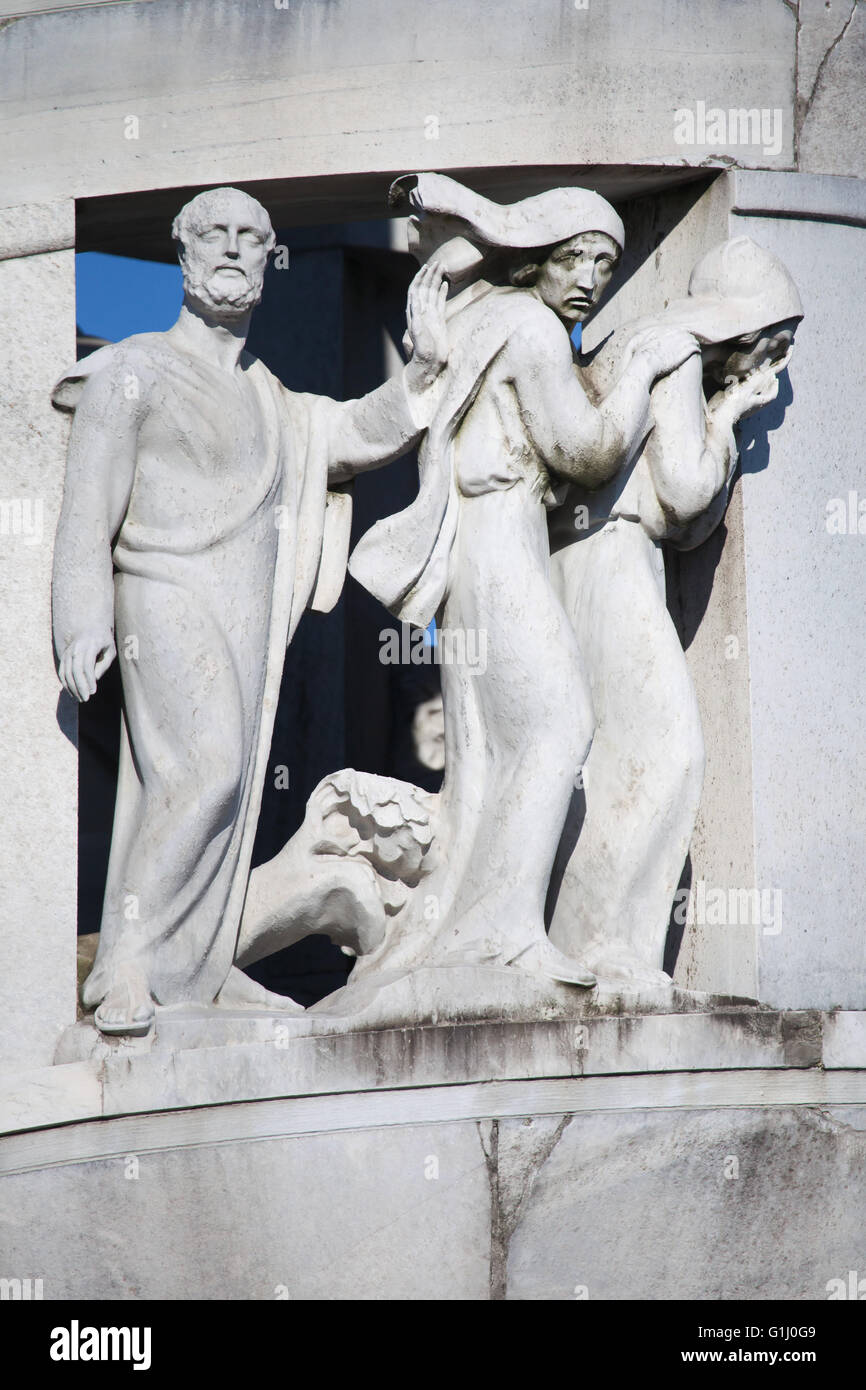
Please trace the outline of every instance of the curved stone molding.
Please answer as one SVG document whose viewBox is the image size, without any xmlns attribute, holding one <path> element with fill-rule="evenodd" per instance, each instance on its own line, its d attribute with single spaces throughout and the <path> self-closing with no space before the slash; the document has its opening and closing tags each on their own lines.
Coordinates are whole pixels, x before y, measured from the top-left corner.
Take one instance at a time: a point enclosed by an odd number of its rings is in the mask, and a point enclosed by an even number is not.
<svg viewBox="0 0 866 1390">
<path fill-rule="evenodd" d="M 703 1074 L 707 1086 L 716 1072 L 741 1075 L 730 1094 L 743 1096 L 751 1072 L 778 1073 L 783 1093 L 809 1104 L 833 1072 L 851 1073 L 852 1099 L 866 1083 L 866 1015 L 856 1013 L 778 1012 L 716 1001 L 715 1010 L 675 1014 L 622 1012 L 603 1015 L 586 1012 L 543 1022 L 442 1020 L 436 1024 L 382 1027 L 359 1031 L 353 1019 L 320 1021 L 238 1011 L 221 1022 L 208 1013 L 159 1013 L 155 1038 L 100 1042 L 92 1025 L 75 1029 L 65 1040 L 65 1058 L 56 1067 L 4 1076 L 0 1088 L 0 1123 L 6 1133 L 90 1119 L 303 1096 L 503 1083 L 530 1078 L 547 1081 L 632 1075 L 639 1089 L 652 1075 Z M 576 1104 L 587 1093 L 578 1087 L 569 1092 Z"/>
<path fill-rule="evenodd" d="M 44 1299 L 500 1299 L 826 1298 L 832 1284 L 857 1266 L 866 1169 L 866 1085 L 864 1073 L 752 1071 L 500 1081 L 216 1106 L 49 1129 L 0 1141 L 3 1201 L 17 1216 L 4 1233 L 6 1267 L 40 1273 Z"/>
</svg>

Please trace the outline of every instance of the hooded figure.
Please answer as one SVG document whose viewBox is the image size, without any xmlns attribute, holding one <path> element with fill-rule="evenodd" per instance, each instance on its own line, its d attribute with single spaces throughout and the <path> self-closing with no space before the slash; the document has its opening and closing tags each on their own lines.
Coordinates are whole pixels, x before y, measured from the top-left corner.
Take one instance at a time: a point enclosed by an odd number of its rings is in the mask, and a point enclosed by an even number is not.
<svg viewBox="0 0 866 1390">
<path fill-rule="evenodd" d="M 673 303 L 654 320 L 644 318 L 617 329 L 585 363 L 585 378 L 594 398 L 604 396 L 634 341 L 652 322 L 684 328 L 700 342 L 701 352 L 652 388 L 652 430 L 614 480 L 596 492 L 574 487 L 550 520 L 553 580 L 572 623 L 590 680 L 595 736 L 570 811 L 557 859 L 549 906 L 551 940 L 608 978 L 669 985 L 662 966 L 671 907 L 696 820 L 703 779 L 704 746 L 697 700 L 680 642 L 666 606 L 662 541 L 687 549 L 701 543 L 722 520 L 738 458 L 733 425 L 774 399 L 802 310 L 797 290 L 783 264 L 745 236 L 714 247 L 694 265 L 687 297 Z"/>
<path fill-rule="evenodd" d="M 350 559 L 350 572 L 400 619 L 423 627 L 436 619 L 445 719 L 445 774 L 440 800 L 437 848 L 440 862 L 381 949 L 357 962 L 350 989 L 369 976 L 429 964 L 490 962 L 581 985 L 594 984 L 594 977 L 550 947 L 543 922 L 545 896 L 577 769 L 585 756 L 592 730 L 588 689 L 575 636 L 550 582 L 547 514 L 569 481 L 595 487 L 614 476 L 645 431 L 651 382 L 697 349 L 686 332 L 643 334 L 618 381 L 598 407 L 589 401 L 573 359 L 569 331 L 592 310 L 606 287 L 624 245 L 622 222 L 604 198 L 584 189 L 557 189 L 503 208 L 442 176 L 425 173 L 396 181 L 391 203 L 410 205 L 410 246 L 421 261 L 434 256 L 458 291 L 446 306 L 450 366 L 442 376 L 438 407 L 419 455 L 420 490 L 411 507 L 371 528 Z"/>
</svg>

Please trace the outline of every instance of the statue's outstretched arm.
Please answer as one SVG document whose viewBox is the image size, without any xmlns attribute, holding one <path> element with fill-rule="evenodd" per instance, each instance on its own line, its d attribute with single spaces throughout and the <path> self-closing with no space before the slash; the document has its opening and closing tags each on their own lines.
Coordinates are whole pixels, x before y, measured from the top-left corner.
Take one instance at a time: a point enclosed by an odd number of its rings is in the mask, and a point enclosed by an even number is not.
<svg viewBox="0 0 866 1390">
<path fill-rule="evenodd" d="M 401 372 L 362 399 L 334 404 L 330 416 L 329 483 L 341 482 L 365 470 L 377 467 L 398 457 L 415 443 L 430 423 L 439 398 L 438 386 L 449 352 L 445 318 L 446 283 L 436 261 L 425 264 L 415 277 L 410 287 L 407 300 L 408 335 L 413 345 L 412 357 Z"/>
</svg>

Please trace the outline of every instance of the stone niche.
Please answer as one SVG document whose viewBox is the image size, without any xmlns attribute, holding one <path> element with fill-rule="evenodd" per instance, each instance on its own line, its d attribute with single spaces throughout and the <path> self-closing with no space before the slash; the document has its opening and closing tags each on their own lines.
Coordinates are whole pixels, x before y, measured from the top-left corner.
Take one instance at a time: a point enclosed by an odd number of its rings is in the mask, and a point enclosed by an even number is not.
<svg viewBox="0 0 866 1390">
<path fill-rule="evenodd" d="M 0 26 L 0 67 L 11 113 L 0 134 L 5 179 L 0 209 L 2 553 L 2 757 L 7 779 L 0 948 L 0 1158 L 4 1276 L 43 1279 L 45 1298 L 823 1299 L 863 1263 L 866 1000 L 862 877 L 864 736 L 858 701 L 865 661 L 861 524 L 866 168 L 852 112 L 863 106 L 864 5 L 705 0 L 646 6 L 533 4 L 533 67 L 526 66 L 526 0 L 477 4 L 479 48 L 467 47 L 465 4 L 410 5 L 412 24 L 395 24 L 390 5 L 302 0 L 288 9 L 223 0 L 203 13 L 193 0 L 144 0 L 18 16 Z M 76 707 L 58 685 L 51 655 L 51 549 L 61 501 L 69 420 L 50 407 L 50 386 L 75 358 L 74 250 L 170 258 L 170 218 L 198 190 L 231 182 L 265 204 L 298 272 L 280 291 L 273 275 L 249 343 L 289 387 L 347 398 L 365 393 L 398 370 L 409 262 L 399 220 L 385 220 L 387 189 L 398 174 L 435 168 L 503 204 L 559 187 L 590 187 L 613 203 L 626 226 L 626 254 L 583 347 L 684 295 L 692 265 L 718 243 L 745 234 L 788 266 L 806 314 L 776 401 L 740 427 L 740 465 L 722 527 L 698 549 L 666 554 L 667 596 L 697 692 L 708 755 L 701 802 L 681 885 L 689 910 L 671 919 L 664 962 L 675 983 L 663 1004 L 637 989 L 516 986 L 506 970 L 481 992 L 472 973 L 421 971 L 354 1011 L 286 1016 L 264 1007 L 162 1009 L 148 1037 L 101 1038 L 76 1003 L 77 904 L 79 797 Z M 315 783 L 345 765 L 422 784 L 404 728 L 420 689 L 389 678 L 374 652 L 383 611 L 352 582 L 329 618 L 304 621 L 288 664 L 276 732 L 303 773 L 289 798 L 264 800 L 258 857 L 268 859 L 297 826 Z M 417 482 L 412 458 L 356 484 L 355 537 L 412 500 Z M 269 986 L 313 1003 L 346 979 L 346 958 L 323 943 Z M 728 115 L 753 109 L 768 116 L 764 141 L 739 144 Z M 706 141 L 710 109 L 725 113 L 727 145 Z M 693 145 L 677 142 L 674 116 L 694 114 Z M 97 714 L 84 714 L 83 743 L 104 737 Z M 291 315 L 311 333 L 301 346 L 284 329 Z"/>
</svg>

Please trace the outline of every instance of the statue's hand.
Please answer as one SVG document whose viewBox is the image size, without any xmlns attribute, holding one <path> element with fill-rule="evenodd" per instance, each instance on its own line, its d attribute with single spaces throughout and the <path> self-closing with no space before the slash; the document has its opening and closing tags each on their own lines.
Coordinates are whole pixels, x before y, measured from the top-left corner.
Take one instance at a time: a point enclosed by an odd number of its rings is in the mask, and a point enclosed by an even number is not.
<svg viewBox="0 0 866 1390">
<path fill-rule="evenodd" d="M 790 353 L 780 363 L 763 365 L 750 373 L 746 377 L 729 382 L 725 389 L 720 405 L 731 418 L 733 424 L 756 413 L 775 399 L 779 388 L 779 375 L 787 363 Z"/>
<path fill-rule="evenodd" d="M 116 656 L 115 642 L 110 632 L 85 632 L 71 640 L 59 659 L 58 672 L 62 686 L 79 702 L 85 702 L 95 693 L 98 681 Z"/>
<path fill-rule="evenodd" d="M 635 357 L 645 366 L 652 381 L 673 371 L 700 350 L 698 343 L 694 336 L 683 328 L 658 326 L 645 329 L 635 335 L 626 348 L 623 359 L 625 368 Z"/>
<path fill-rule="evenodd" d="M 412 350 L 411 364 L 426 384 L 435 380 L 447 362 L 449 349 L 445 318 L 445 304 L 449 287 L 442 267 L 437 261 L 430 261 L 421 268 L 411 283 L 407 299 L 407 334 Z"/>
</svg>

